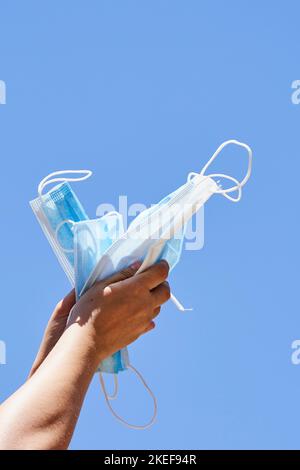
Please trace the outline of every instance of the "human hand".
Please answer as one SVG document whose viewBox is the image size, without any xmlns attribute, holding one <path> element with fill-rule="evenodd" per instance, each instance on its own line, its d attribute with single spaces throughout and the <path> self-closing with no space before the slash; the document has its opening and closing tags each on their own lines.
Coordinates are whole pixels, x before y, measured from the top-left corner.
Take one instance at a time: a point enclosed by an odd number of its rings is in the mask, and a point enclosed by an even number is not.
<svg viewBox="0 0 300 470">
<path fill-rule="evenodd" d="M 154 284 L 162 279 L 165 280 L 168 274 L 168 266 L 166 262 L 162 262 L 150 268 L 141 275 L 137 275 L 134 279 L 134 286 L 122 285 L 125 280 L 132 277 L 140 267 L 139 263 L 121 271 L 104 281 L 99 282 L 83 296 L 84 301 L 79 300 L 78 304 L 84 304 L 84 310 L 86 311 L 89 296 L 93 297 L 96 290 L 102 294 L 96 299 L 100 302 L 102 297 L 107 297 L 109 290 L 104 293 L 102 290 L 114 283 L 122 284 L 117 286 L 117 291 L 114 290 L 114 297 L 110 296 L 110 303 L 118 304 L 117 315 L 111 312 L 105 314 L 102 307 L 101 328 L 102 332 L 101 336 L 110 337 L 105 341 L 111 343 L 111 347 L 118 342 L 122 342 L 121 338 L 116 338 L 119 334 L 118 319 L 121 314 L 121 321 L 124 322 L 126 317 L 121 312 L 123 307 L 126 311 L 127 315 L 131 315 L 130 304 L 135 304 L 134 310 L 135 314 L 142 308 L 141 317 L 138 321 L 137 329 L 131 330 L 132 326 L 129 320 L 127 323 L 126 328 L 123 332 L 123 338 L 128 337 L 128 344 L 136 339 L 142 334 L 152 330 L 155 326 L 153 319 L 160 311 L 160 304 L 156 306 L 151 310 L 151 304 L 153 295 L 162 295 L 162 303 L 169 298 L 170 294 L 168 285 L 162 281 L 162 287 L 157 291 L 152 292 L 150 296 L 150 288 L 145 288 L 144 284 L 150 276 L 153 280 Z M 57 304 L 55 308 L 46 328 L 38 353 L 32 366 L 29 376 L 30 378 L 42 363 L 56 344 L 65 330 L 67 322 L 70 312 L 76 301 L 74 288 L 68 295 Z M 141 304 L 145 301 L 147 297 L 151 297 L 150 304 L 143 308 Z M 142 291 L 142 297 L 138 306 L 134 299 L 138 296 L 140 291 Z M 106 344 L 101 354 L 110 349 Z M 112 314 L 112 318 L 106 321 L 106 317 Z M 116 347 L 115 352 L 124 346 Z M 105 358 L 112 354 L 108 353 Z M 130 298 L 128 304 L 128 293 Z M 112 324 L 116 322 L 116 327 Z M 139 281 L 136 286 L 136 280 Z M 82 318 L 88 314 L 86 313 L 82 317 Z M 105 333 L 106 329 L 110 331 Z"/>
<path fill-rule="evenodd" d="M 76 324 L 86 330 L 82 337 L 83 341 L 87 337 L 92 340 L 98 363 L 102 360 L 136 340 L 141 335 L 151 330 L 155 327 L 153 320 L 160 312 L 161 305 L 170 299 L 170 288 L 166 281 L 169 271 L 168 262 L 162 261 L 143 272 L 133 277 L 141 264 L 135 264 L 103 281 L 99 281 L 83 295 L 73 308 L 67 330 Z"/>
</svg>

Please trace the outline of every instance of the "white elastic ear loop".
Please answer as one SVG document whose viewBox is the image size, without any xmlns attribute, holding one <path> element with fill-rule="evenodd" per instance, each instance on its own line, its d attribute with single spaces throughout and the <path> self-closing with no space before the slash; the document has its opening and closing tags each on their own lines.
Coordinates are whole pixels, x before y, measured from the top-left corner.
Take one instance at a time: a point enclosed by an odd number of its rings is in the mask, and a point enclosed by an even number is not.
<svg viewBox="0 0 300 470">
<path fill-rule="evenodd" d="M 220 189 L 215 193 L 220 194 L 221 194 L 228 199 L 233 202 L 239 202 L 241 198 L 242 194 L 242 187 L 239 181 L 234 177 L 228 175 L 217 173 L 216 174 L 212 174 L 208 177 L 212 178 L 216 177 L 226 179 L 232 181 L 237 184 L 236 185 L 236 189 L 234 189 L 234 191 L 238 191 L 238 193 L 237 197 L 233 197 L 227 194 L 227 192 L 232 192 L 232 188 L 234 188 L 234 187 L 227 189 L 229 190 L 225 189 L 224 190 Z M 219 186 L 221 188 L 220 183 Z"/>
<path fill-rule="evenodd" d="M 123 217 L 122 216 L 120 212 L 116 211 L 110 211 L 106 213 L 100 218 L 110 216 L 117 216 L 119 218 Z"/>
<path fill-rule="evenodd" d="M 151 397 L 153 401 L 154 406 L 154 410 L 153 415 L 151 419 L 147 424 L 143 425 L 134 425 L 129 423 L 116 413 L 112 407 L 110 401 L 112 400 L 107 393 L 103 377 L 102 372 L 99 372 L 99 376 L 101 385 L 104 395 L 107 404 L 111 412 L 118 421 L 130 428 L 138 430 L 143 430 L 148 428 L 152 426 L 155 421 L 157 414 L 157 402 L 154 394 L 139 371 L 131 365 L 128 365 L 128 368 L 132 370 L 137 376 L 140 380 Z"/>
<path fill-rule="evenodd" d="M 114 378 L 114 390 L 112 394 L 111 395 L 107 394 L 108 401 L 109 400 L 115 400 L 117 398 L 119 386 L 118 382 L 118 378 L 117 374 L 113 374 Z"/>
<path fill-rule="evenodd" d="M 100 218 L 105 217 L 115 216 L 118 219 L 120 224 L 122 225 L 123 223 L 123 217 L 121 213 L 117 211 L 110 211 L 105 214 Z"/>
<path fill-rule="evenodd" d="M 58 171 L 51 173 L 41 180 L 38 187 L 38 192 L 39 196 L 42 196 L 42 193 L 45 187 L 50 184 L 58 182 L 67 182 L 72 181 L 77 182 L 82 181 L 88 178 L 92 175 L 92 171 L 90 170 L 60 170 L 62 171 Z M 64 174 L 81 174 L 84 176 L 72 178 L 68 177 L 64 177 L 54 178 L 54 177 L 59 175 L 63 175 Z"/>
<path fill-rule="evenodd" d="M 227 190 L 222 190 L 218 180 L 217 182 L 218 186 L 219 186 L 220 190 L 215 192 L 216 193 L 221 194 L 228 199 L 234 202 L 238 202 L 241 198 L 242 192 L 240 182 L 235 178 L 231 176 L 222 174 L 219 174 L 215 173 L 217 174 L 212 174 L 205 177 L 210 178 L 217 177 L 230 180 L 231 181 L 235 182 L 238 187 L 238 195 L 235 199 L 227 194 L 226 193 Z M 195 177 L 199 176 L 199 173 L 194 172 L 190 172 L 188 175 L 187 180 L 189 182 Z M 229 188 L 230 190 L 231 192 L 231 188 Z"/>
<path fill-rule="evenodd" d="M 242 142 L 235 140 L 229 140 L 221 144 L 216 151 L 208 161 L 203 168 L 200 173 L 201 176 L 203 176 L 207 169 L 213 162 L 220 153 L 226 146 L 231 145 L 236 145 L 242 147 L 246 149 L 248 153 L 248 166 L 247 171 L 245 176 L 241 182 L 231 176 L 222 174 L 217 174 L 205 175 L 211 177 L 219 177 L 228 179 L 236 183 L 236 185 L 224 190 L 221 189 L 215 192 L 224 195 L 228 199 L 234 202 L 238 202 L 241 198 L 241 189 L 246 183 L 249 179 L 251 174 L 252 168 L 252 162 L 253 156 L 252 149 L 246 144 Z M 234 198 L 228 195 L 229 192 L 239 191 L 237 198 Z"/>
<path fill-rule="evenodd" d="M 170 299 L 179 311 L 184 312 L 189 311 L 193 311 L 193 308 L 185 308 L 181 302 L 176 298 L 174 294 L 171 293 Z"/>
<path fill-rule="evenodd" d="M 72 227 L 75 223 L 73 220 L 69 219 L 65 219 L 57 225 L 55 232 L 55 238 L 58 244 L 62 250 L 63 251 L 66 253 L 72 253 L 74 252 L 74 248 L 70 249 L 67 249 L 63 247 L 62 246 L 58 239 L 58 233 L 61 227 L 66 224 L 68 223 L 72 225 Z"/>
</svg>

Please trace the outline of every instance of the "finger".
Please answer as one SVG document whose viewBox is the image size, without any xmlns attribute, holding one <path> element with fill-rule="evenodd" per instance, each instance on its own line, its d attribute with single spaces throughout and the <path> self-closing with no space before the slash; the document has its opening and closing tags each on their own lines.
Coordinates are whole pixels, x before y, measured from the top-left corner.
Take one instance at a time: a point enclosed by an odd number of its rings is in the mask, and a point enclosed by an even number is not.
<svg viewBox="0 0 300 470">
<path fill-rule="evenodd" d="M 123 269 L 104 280 L 100 282 L 105 286 L 119 282 L 131 277 L 137 272 L 140 267 L 142 263 L 139 260 L 128 267 Z"/>
<path fill-rule="evenodd" d="M 74 305 L 76 301 L 75 290 L 76 289 L 72 289 L 66 296 L 66 297 L 61 300 L 57 305 L 54 311 L 53 317 L 68 315 L 71 309 Z"/>
<path fill-rule="evenodd" d="M 161 306 L 158 306 L 160 307 L 156 307 L 153 311 L 152 314 L 152 318 L 154 318 L 158 316 L 161 310 Z"/>
<path fill-rule="evenodd" d="M 170 287 L 168 283 L 168 282 L 165 281 L 157 287 L 151 291 L 152 298 L 154 307 L 155 306 L 160 306 L 169 300 L 171 295 L 170 291 Z"/>
<path fill-rule="evenodd" d="M 169 267 L 168 263 L 164 260 L 163 260 L 152 266 L 145 271 L 140 274 L 138 274 L 140 280 L 143 280 L 147 286 L 150 290 L 154 289 L 167 279 L 169 272 Z"/>
<path fill-rule="evenodd" d="M 144 334 L 154 329 L 155 327 L 156 326 L 154 321 L 151 321 L 149 324 L 141 334 L 143 335 Z"/>
</svg>

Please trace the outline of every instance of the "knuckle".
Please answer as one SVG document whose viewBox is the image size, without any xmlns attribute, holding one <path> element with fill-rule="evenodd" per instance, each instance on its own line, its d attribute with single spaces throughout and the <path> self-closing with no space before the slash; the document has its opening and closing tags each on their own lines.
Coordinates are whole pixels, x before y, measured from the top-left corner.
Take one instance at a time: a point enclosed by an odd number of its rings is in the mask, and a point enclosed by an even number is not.
<svg viewBox="0 0 300 470">
<path fill-rule="evenodd" d="M 142 283 L 141 283 L 139 278 L 135 277 L 134 277 L 130 279 L 128 283 L 124 284 L 125 287 L 127 291 L 128 291 L 133 295 L 138 295 L 141 291 L 143 287 Z"/>
<path fill-rule="evenodd" d="M 148 290 L 146 283 L 142 280 L 137 278 L 136 280 L 134 292 L 138 295 L 142 297 L 145 297 L 146 294 L 148 297 L 149 292 L 149 288 Z"/>
<path fill-rule="evenodd" d="M 133 301 L 137 306 L 139 306 L 144 303 L 145 294 L 144 289 L 140 286 L 136 285 L 133 289 L 129 291 Z"/>
</svg>

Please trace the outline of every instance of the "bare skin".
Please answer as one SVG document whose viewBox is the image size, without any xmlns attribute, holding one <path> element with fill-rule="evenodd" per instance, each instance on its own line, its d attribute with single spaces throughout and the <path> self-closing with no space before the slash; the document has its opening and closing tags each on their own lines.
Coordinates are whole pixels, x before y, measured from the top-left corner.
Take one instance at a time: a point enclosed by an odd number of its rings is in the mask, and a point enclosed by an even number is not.
<svg viewBox="0 0 300 470">
<path fill-rule="evenodd" d="M 96 284 L 75 304 L 75 296 L 73 291 L 69 294 L 57 305 L 49 322 L 39 351 L 32 367 L 28 380 L 10 397 L 0 407 L 0 449 L 66 449 L 71 439 L 88 388 L 99 362 L 137 339 L 145 333 L 153 329 L 155 325 L 153 319 L 159 314 L 161 306 L 170 298 L 170 288 L 166 281 L 169 270 L 167 262 L 160 262 L 146 271 L 133 277 L 139 266 L 135 265 L 107 279 Z M 67 319 L 73 306 L 70 322 L 66 328 Z"/>
</svg>

